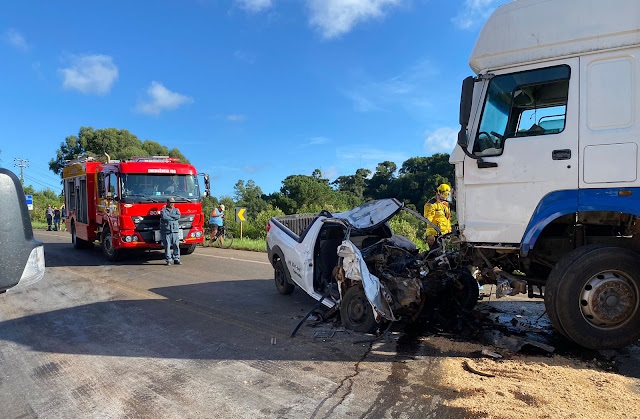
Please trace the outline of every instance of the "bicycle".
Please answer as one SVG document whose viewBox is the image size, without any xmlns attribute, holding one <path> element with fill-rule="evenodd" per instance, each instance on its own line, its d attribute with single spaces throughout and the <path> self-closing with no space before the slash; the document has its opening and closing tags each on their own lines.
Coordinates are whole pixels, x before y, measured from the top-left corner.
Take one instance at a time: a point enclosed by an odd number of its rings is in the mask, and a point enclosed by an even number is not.
<svg viewBox="0 0 640 419">
<path fill-rule="evenodd" d="M 234 238 L 231 232 L 227 232 L 224 226 L 219 226 L 217 232 L 214 238 L 213 237 L 214 246 L 221 248 L 230 248 L 233 242 Z M 206 231 L 210 232 L 210 228 L 206 226 Z M 206 241 L 202 245 L 207 245 Z M 206 239 L 206 235 L 205 238 Z"/>
</svg>

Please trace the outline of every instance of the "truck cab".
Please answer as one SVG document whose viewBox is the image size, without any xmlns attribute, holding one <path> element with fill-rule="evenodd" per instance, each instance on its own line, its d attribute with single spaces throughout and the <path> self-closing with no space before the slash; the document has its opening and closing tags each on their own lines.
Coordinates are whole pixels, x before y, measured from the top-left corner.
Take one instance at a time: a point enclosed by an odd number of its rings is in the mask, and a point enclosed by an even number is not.
<svg viewBox="0 0 640 419">
<path fill-rule="evenodd" d="M 640 179 L 638 175 L 638 146 L 640 142 L 640 108 L 636 102 L 640 96 L 640 4 L 632 0 L 621 0 L 614 3 L 600 0 L 574 1 L 518 0 L 499 7 L 487 21 L 479 36 L 469 62 L 475 74 L 463 82 L 458 143 L 449 160 L 455 166 L 457 211 L 461 240 L 476 252 L 475 263 L 484 266 L 485 278 L 492 280 L 491 269 L 501 265 L 506 275 L 518 272 L 529 287 L 531 297 L 533 287 L 544 288 L 546 305 L 554 327 L 566 336 L 585 346 L 597 348 L 623 346 L 640 337 L 640 270 L 633 258 L 640 249 L 637 218 L 640 214 Z M 602 263 L 595 268 L 587 262 L 602 258 Z M 621 271 L 622 259 L 628 260 L 628 267 Z"/>
</svg>

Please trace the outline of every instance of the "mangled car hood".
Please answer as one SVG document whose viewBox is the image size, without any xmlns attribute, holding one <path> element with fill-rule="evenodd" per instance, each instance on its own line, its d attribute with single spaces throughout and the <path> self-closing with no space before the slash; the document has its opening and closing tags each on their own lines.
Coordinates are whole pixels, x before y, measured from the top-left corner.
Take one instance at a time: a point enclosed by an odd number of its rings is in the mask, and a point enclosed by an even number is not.
<svg viewBox="0 0 640 419">
<path fill-rule="evenodd" d="M 371 201 L 364 204 L 351 210 L 334 214 L 333 218 L 342 220 L 351 226 L 359 230 L 373 229 L 386 222 L 404 207 L 403 203 L 394 198 L 386 199 Z"/>
</svg>

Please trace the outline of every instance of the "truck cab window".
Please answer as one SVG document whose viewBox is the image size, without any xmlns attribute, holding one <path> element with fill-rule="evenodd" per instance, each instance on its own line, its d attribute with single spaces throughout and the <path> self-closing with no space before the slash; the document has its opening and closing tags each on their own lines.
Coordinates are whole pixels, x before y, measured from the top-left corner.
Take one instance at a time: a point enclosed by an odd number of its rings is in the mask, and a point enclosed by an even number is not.
<svg viewBox="0 0 640 419">
<path fill-rule="evenodd" d="M 112 199 L 116 200 L 119 198 L 118 187 L 118 178 L 116 174 L 115 173 L 111 173 L 108 177 L 108 194 Z"/>
<path fill-rule="evenodd" d="M 564 131 L 570 72 L 569 66 L 562 65 L 553 67 L 511 74 L 496 76 L 491 80 L 488 88 L 481 120 L 475 139 L 473 149 L 474 154 L 481 156 L 496 156 L 502 154 L 507 139 L 517 137 L 525 137 L 555 134 Z"/>
<path fill-rule="evenodd" d="M 103 173 L 98 173 L 97 176 L 97 192 L 99 197 L 101 198 L 105 198 L 105 174 Z"/>
</svg>

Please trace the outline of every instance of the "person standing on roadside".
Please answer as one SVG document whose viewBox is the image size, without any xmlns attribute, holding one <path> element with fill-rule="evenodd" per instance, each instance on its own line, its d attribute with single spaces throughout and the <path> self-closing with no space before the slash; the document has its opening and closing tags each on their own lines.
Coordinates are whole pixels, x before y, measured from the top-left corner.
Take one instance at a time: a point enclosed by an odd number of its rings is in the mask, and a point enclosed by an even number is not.
<svg viewBox="0 0 640 419">
<path fill-rule="evenodd" d="M 224 213 L 225 207 L 222 203 L 217 208 L 213 208 L 210 214 L 209 224 L 211 231 L 211 235 L 209 243 L 209 246 L 213 246 L 214 239 L 217 235 L 219 228 L 223 227 L 224 217 Z M 222 245 L 223 237 L 219 237 L 220 245 Z"/>
<path fill-rule="evenodd" d="M 54 211 L 51 205 L 49 204 L 47 207 L 46 211 L 45 211 L 47 223 L 48 226 L 47 231 L 51 231 L 52 229 L 52 225 L 54 213 Z"/>
<path fill-rule="evenodd" d="M 166 204 L 161 210 L 161 228 L 160 228 L 163 245 L 165 249 L 165 257 L 167 266 L 171 265 L 171 260 L 176 265 L 180 265 L 179 230 L 180 211 L 175 206 L 175 199 L 171 197 L 167 199 Z"/>
<path fill-rule="evenodd" d="M 64 220 L 66 220 L 66 216 L 67 217 L 65 204 L 62 204 L 60 208 L 61 218 Z M 61 223 L 61 227 L 63 227 L 63 230 L 66 231 L 66 222 Z"/>
<path fill-rule="evenodd" d="M 54 206 L 53 208 L 54 212 L 53 221 L 53 229 L 54 231 L 58 231 L 60 228 L 61 213 L 57 206 Z"/>
</svg>

